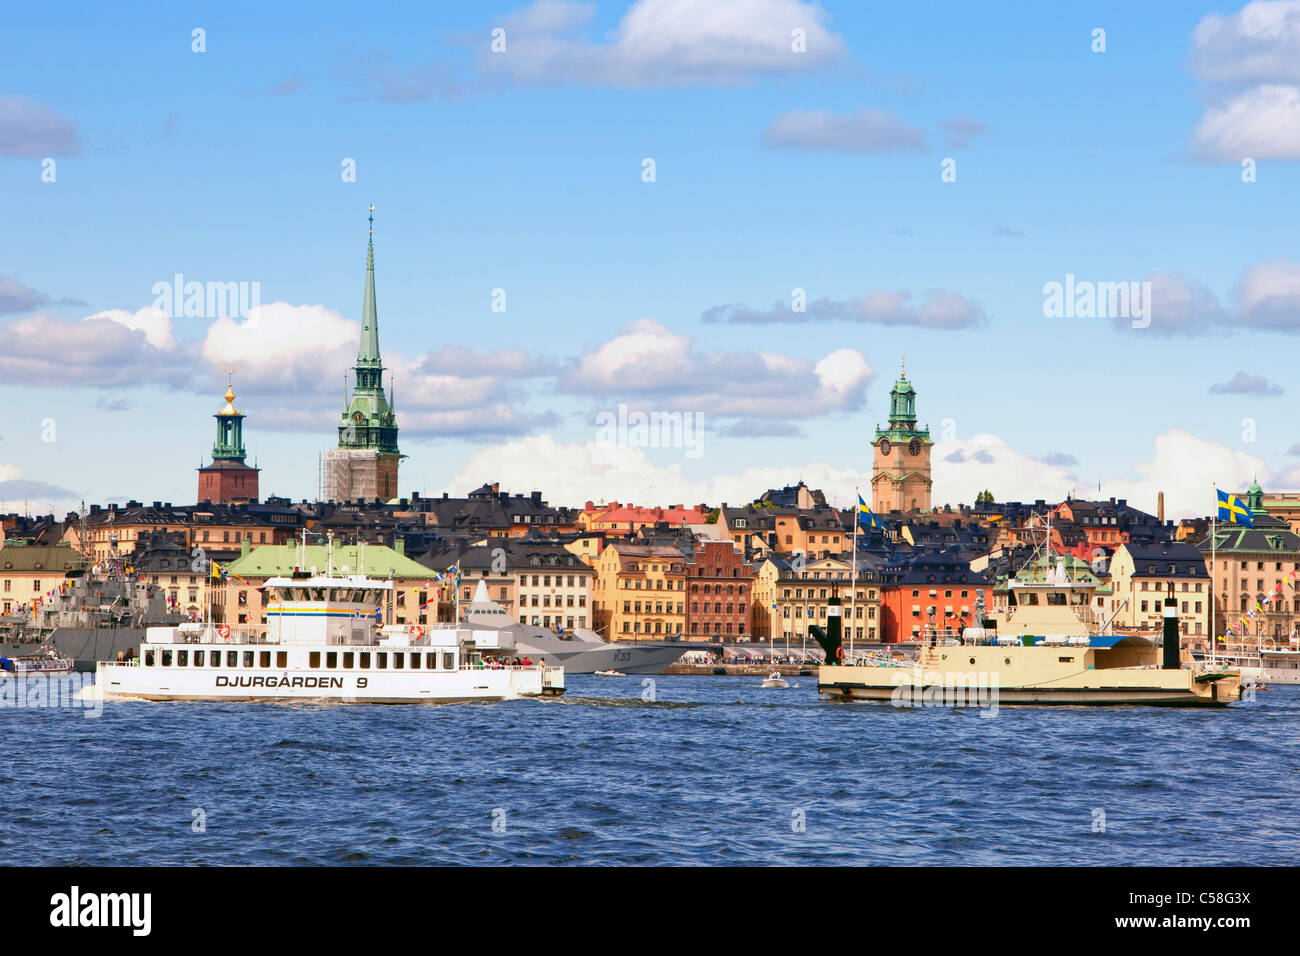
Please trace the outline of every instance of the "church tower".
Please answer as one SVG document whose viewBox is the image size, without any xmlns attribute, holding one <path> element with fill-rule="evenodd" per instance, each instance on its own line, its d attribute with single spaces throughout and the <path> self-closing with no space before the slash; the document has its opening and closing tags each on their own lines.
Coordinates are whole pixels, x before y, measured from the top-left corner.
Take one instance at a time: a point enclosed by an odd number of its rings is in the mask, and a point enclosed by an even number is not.
<svg viewBox="0 0 1300 956">
<path fill-rule="evenodd" d="M 242 423 L 245 416 L 236 409 L 233 403 L 235 398 L 230 378 L 238 368 L 228 369 L 228 386 L 224 397 L 226 405 L 214 415 L 217 425 L 212 464 L 198 469 L 199 475 L 197 501 L 222 503 L 256 501 L 258 497 L 258 468 L 248 466 L 245 461 L 246 454 L 242 439 Z"/>
<path fill-rule="evenodd" d="M 915 405 L 916 392 L 907 378 L 904 365 L 892 389 L 889 425 L 885 430 L 877 426 L 874 447 L 872 484 L 872 510 L 878 514 L 887 514 L 892 511 L 905 512 L 929 511 L 931 507 L 931 453 L 933 444 L 928 429 L 918 429 Z"/>
<path fill-rule="evenodd" d="M 398 431 L 391 393 L 386 394 L 382 382 L 384 367 L 380 356 L 374 274 L 373 233 L 373 210 L 370 206 L 370 230 L 363 301 L 361 337 L 356 362 L 353 367 L 354 379 L 351 395 L 344 393 L 344 408 L 338 429 L 338 447 L 326 453 L 324 463 L 324 499 L 342 501 L 360 498 L 388 501 L 398 495 L 398 466 L 401 456 L 397 442 Z"/>
</svg>

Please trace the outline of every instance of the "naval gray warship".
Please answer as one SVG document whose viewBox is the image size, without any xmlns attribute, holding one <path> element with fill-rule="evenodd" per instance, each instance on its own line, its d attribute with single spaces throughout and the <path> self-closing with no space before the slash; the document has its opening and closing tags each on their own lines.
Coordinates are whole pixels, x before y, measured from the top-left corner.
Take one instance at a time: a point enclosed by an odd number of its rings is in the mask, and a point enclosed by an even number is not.
<svg viewBox="0 0 1300 956">
<path fill-rule="evenodd" d="M 616 670 L 625 674 L 660 674 L 687 651 L 720 650 L 720 646 L 697 642 L 670 641 L 648 642 L 608 642 L 589 629 L 580 629 L 561 635 L 539 626 L 520 623 L 501 605 L 491 601 L 485 583 L 479 581 L 471 604 L 463 610 L 462 619 L 466 624 L 510 632 L 518 656 L 564 667 L 565 674 L 587 674 L 599 671 Z"/>
<path fill-rule="evenodd" d="M 174 626 L 180 623 L 181 615 L 168 609 L 163 588 L 115 572 L 99 575 L 88 573 L 69 576 L 67 587 L 33 611 L 0 617 L 0 658 L 30 655 L 41 645 L 51 645 L 60 656 L 73 658 L 77 672 L 94 672 L 98 660 L 114 660 L 143 643 L 148 626 Z"/>
</svg>

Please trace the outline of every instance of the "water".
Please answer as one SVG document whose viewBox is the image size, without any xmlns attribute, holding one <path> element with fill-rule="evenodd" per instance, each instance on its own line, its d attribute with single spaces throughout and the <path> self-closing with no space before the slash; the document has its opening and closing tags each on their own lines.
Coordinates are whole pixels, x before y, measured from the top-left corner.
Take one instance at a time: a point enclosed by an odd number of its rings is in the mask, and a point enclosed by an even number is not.
<svg viewBox="0 0 1300 956">
<path fill-rule="evenodd" d="M 760 690 L 757 677 L 658 677 L 655 702 L 641 701 L 642 679 L 570 676 L 565 699 L 490 704 L 403 706 L 113 702 L 97 720 L 73 710 L 1 710 L 5 755 L 0 764 L 0 859 L 9 864 L 1034 864 L 1143 865 L 1300 863 L 1294 811 L 1300 796 L 1300 687 L 1275 688 L 1226 712 L 1140 708 L 1004 708 L 991 720 L 974 711 L 898 710 L 886 704 L 821 702 L 813 678 L 793 678 L 791 690 Z"/>
</svg>

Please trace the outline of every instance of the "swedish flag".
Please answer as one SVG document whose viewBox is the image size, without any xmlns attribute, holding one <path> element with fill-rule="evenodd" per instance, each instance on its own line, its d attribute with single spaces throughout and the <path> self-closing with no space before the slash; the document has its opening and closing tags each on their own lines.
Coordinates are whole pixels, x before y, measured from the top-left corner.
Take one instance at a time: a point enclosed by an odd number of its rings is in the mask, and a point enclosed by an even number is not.
<svg viewBox="0 0 1300 956">
<path fill-rule="evenodd" d="M 1220 521 L 1241 524 L 1253 528 L 1254 513 L 1243 503 L 1241 497 L 1216 489 L 1218 500 L 1218 517 Z"/>
<path fill-rule="evenodd" d="M 858 498 L 858 523 L 863 527 L 884 530 L 884 525 L 872 512 L 859 493 Z"/>
</svg>

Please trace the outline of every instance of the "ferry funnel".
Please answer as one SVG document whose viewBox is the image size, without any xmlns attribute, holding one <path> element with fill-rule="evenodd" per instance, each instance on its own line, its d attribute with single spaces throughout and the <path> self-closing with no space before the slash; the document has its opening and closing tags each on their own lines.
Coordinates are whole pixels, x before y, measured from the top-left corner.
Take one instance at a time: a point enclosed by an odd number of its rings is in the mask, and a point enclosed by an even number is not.
<svg viewBox="0 0 1300 956">
<path fill-rule="evenodd" d="M 1167 595 L 1163 603 L 1163 632 L 1162 636 L 1163 656 L 1163 669 L 1177 669 L 1181 667 L 1180 656 L 1180 642 L 1178 620 L 1178 605 L 1173 593 L 1173 583 L 1169 581 Z"/>
<path fill-rule="evenodd" d="M 827 626 L 825 630 L 816 625 L 811 625 L 808 630 L 824 651 L 826 663 L 831 664 L 835 663 L 842 658 L 842 601 L 837 595 L 833 595 L 828 599 L 827 618 Z"/>
</svg>

